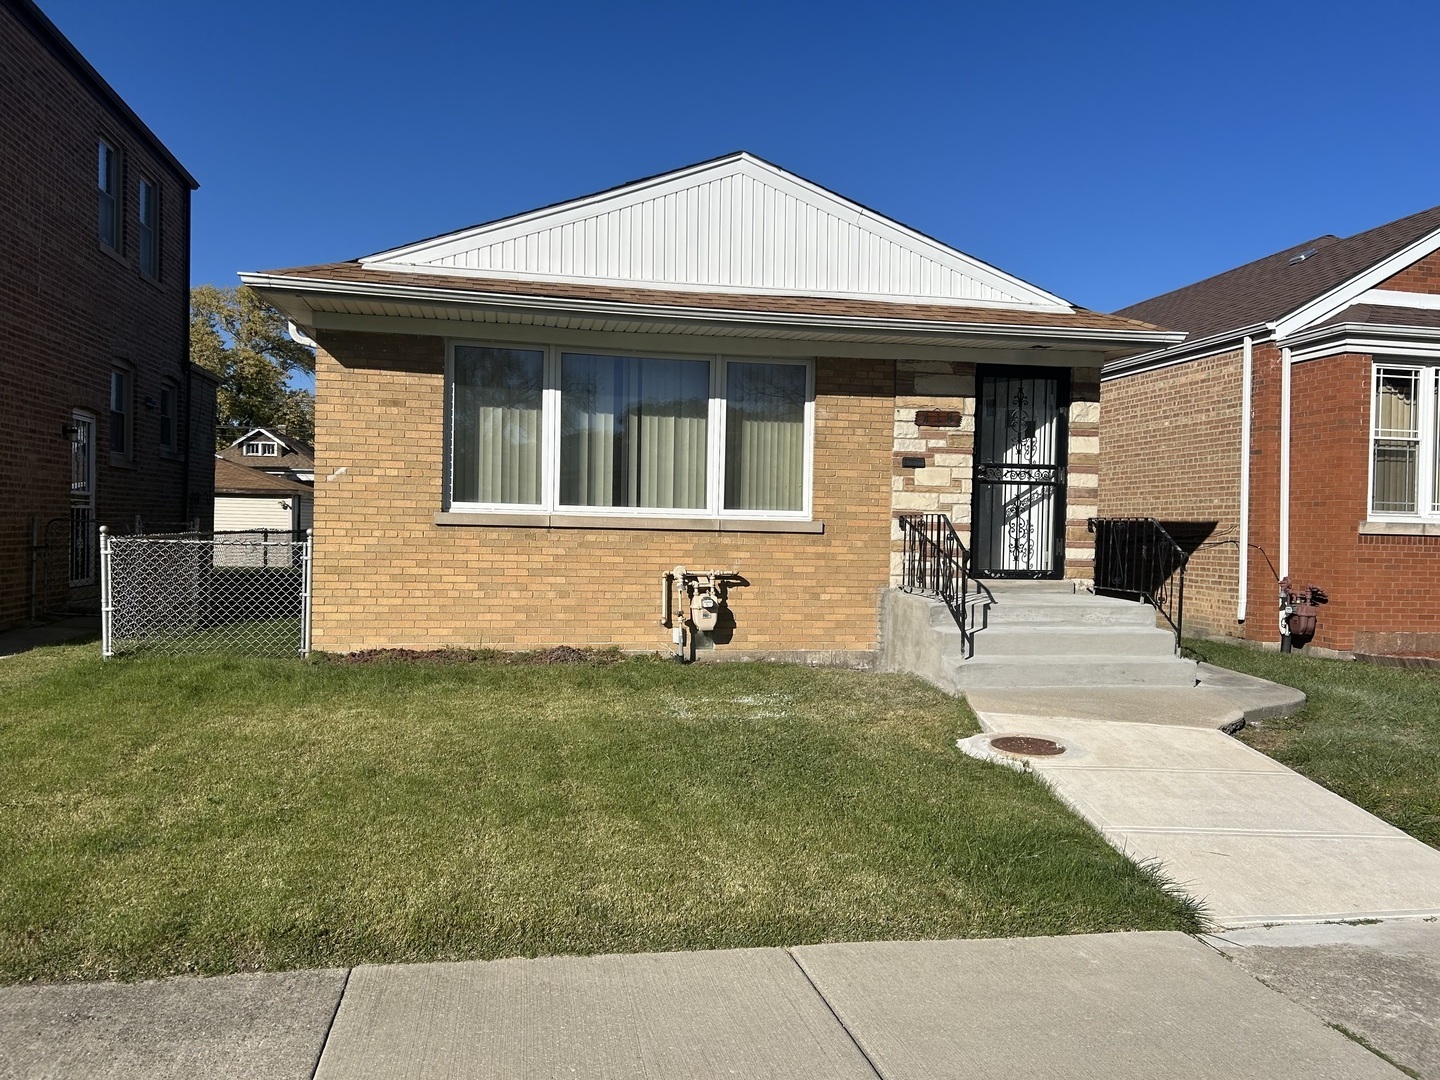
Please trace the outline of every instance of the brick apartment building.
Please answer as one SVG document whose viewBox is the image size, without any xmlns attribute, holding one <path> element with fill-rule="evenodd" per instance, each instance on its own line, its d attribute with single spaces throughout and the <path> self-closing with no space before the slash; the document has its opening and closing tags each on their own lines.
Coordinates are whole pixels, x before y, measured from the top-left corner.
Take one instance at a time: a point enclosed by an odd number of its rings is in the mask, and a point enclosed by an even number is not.
<svg viewBox="0 0 1440 1080">
<path fill-rule="evenodd" d="M 313 628 L 316 649 L 456 645 L 519 648 L 569 643 L 653 650 L 671 643 L 661 620 L 662 575 L 675 567 L 739 572 L 715 646 L 730 652 L 864 657 L 877 647 L 880 599 L 899 573 L 897 514 L 943 512 L 971 547 L 976 573 L 997 577 L 1091 577 L 1094 555 L 1085 520 L 1096 512 L 1100 365 L 1180 339 L 1141 322 L 1086 311 L 751 155 L 741 153 L 351 262 L 241 275 L 318 343 Z"/>
<path fill-rule="evenodd" d="M 187 361 L 191 174 L 30 0 L 0 0 L 0 375 L 0 627 L 93 598 L 97 576 L 96 535 L 99 524 L 130 532 L 138 519 L 150 522 L 208 521 L 213 503 L 214 382 Z"/>
<path fill-rule="evenodd" d="M 1440 270 L 1440 206 L 1347 238 L 1326 235 L 1118 312 L 1188 332 L 1179 345 L 1106 364 L 1102 385 L 1101 511 L 1105 514 L 1159 517 L 1191 553 L 1185 600 L 1187 630 L 1268 643 L 1280 642 L 1276 579 L 1321 586 L 1327 593 L 1312 647 L 1338 652 L 1440 656 Z"/>
</svg>

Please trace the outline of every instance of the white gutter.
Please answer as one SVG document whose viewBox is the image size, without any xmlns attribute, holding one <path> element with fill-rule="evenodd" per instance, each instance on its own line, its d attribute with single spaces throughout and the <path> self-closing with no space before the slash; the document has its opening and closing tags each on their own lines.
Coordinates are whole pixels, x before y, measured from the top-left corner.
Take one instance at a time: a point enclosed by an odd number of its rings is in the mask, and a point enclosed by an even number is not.
<svg viewBox="0 0 1440 1080">
<path fill-rule="evenodd" d="M 1291 406 L 1291 356 L 1289 347 L 1281 349 L 1280 473 L 1279 516 L 1279 577 L 1284 578 L 1289 576 L 1290 519 Z"/>
<path fill-rule="evenodd" d="M 1083 342 L 1130 344 L 1179 342 L 1183 334 L 1160 331 L 1149 332 L 1052 325 L 1031 325 L 1011 323 L 955 322 L 890 318 L 644 304 L 599 300 L 481 292 L 430 287 L 244 273 L 239 276 L 245 285 L 259 289 L 381 299 L 425 301 L 569 315 L 608 315 L 620 318 L 653 318 L 671 321 L 741 324 L 782 328 L 807 327 L 867 331 L 912 332 L 934 335 L 1014 337 L 1024 339 L 1046 337 Z"/>
<path fill-rule="evenodd" d="M 1253 338 L 1246 336 L 1243 342 L 1242 365 L 1242 405 L 1240 462 L 1238 591 L 1236 621 L 1242 623 L 1246 622 L 1249 563 L 1251 458 L 1252 421 Z"/>
</svg>

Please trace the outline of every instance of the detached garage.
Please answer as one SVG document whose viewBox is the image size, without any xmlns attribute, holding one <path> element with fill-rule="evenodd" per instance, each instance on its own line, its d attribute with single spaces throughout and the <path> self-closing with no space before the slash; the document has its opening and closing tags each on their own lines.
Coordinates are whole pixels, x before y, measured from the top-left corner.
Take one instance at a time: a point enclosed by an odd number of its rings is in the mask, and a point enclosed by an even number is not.
<svg viewBox="0 0 1440 1080">
<path fill-rule="evenodd" d="M 297 532 L 310 528 L 313 520 L 313 490 L 305 484 L 217 458 L 215 464 L 215 528 L 216 532 L 258 531 L 263 530 Z"/>
</svg>

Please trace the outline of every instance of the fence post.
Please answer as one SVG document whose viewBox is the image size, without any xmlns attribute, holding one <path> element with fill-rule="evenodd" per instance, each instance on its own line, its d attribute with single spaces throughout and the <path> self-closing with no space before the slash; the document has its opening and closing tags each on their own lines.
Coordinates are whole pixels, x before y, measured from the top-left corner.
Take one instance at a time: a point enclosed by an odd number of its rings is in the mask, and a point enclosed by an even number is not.
<svg viewBox="0 0 1440 1080">
<path fill-rule="evenodd" d="M 311 645 L 312 582 L 313 548 L 313 529 L 307 529 L 302 551 L 303 570 L 302 579 L 302 628 L 300 654 L 301 658 L 308 657 Z"/>
<path fill-rule="evenodd" d="M 113 615 L 111 582 L 112 578 L 111 543 L 108 526 L 102 524 L 99 529 L 101 573 L 101 602 L 102 658 L 107 660 L 113 657 L 113 644 L 112 631 Z"/>
</svg>

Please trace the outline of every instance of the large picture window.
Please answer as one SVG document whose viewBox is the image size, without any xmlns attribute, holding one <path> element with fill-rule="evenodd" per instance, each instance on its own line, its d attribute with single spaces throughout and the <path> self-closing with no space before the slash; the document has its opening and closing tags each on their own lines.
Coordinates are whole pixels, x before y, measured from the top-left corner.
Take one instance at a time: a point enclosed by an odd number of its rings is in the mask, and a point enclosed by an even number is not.
<svg viewBox="0 0 1440 1080">
<path fill-rule="evenodd" d="M 812 428 L 813 370 L 810 362 L 604 353 L 565 349 L 452 344 L 449 361 L 449 507 L 459 511 L 536 511 L 586 514 L 808 518 Z"/>
<path fill-rule="evenodd" d="M 1370 513 L 1377 518 L 1440 518 L 1440 408 L 1440 367 L 1387 363 L 1373 365 L 1371 423 L 1371 484 Z"/>
</svg>

